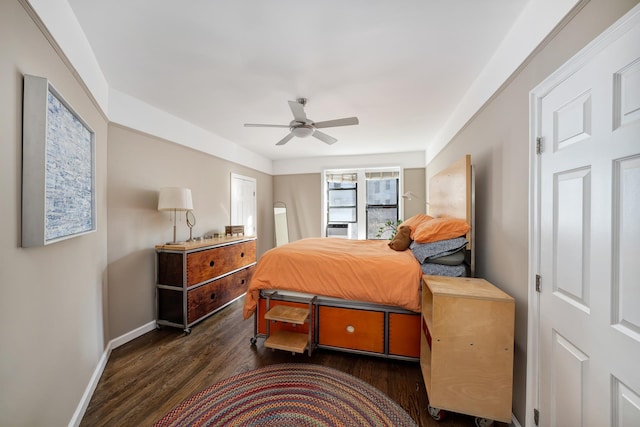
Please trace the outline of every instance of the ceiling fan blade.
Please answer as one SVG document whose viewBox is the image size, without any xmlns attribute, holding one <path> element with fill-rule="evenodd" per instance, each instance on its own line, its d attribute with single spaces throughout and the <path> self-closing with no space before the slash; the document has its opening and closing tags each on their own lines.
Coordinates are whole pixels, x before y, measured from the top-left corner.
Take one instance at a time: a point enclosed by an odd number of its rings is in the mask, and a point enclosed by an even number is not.
<svg viewBox="0 0 640 427">
<path fill-rule="evenodd" d="M 290 133 L 281 140 L 277 143 L 275 144 L 278 145 L 283 145 L 287 143 L 289 141 L 294 137 L 294 134 L 292 133 Z"/>
<path fill-rule="evenodd" d="M 289 105 L 294 117 L 295 121 L 306 123 L 307 119 L 306 114 L 304 110 L 304 106 L 300 103 L 296 101 L 288 101 Z"/>
<path fill-rule="evenodd" d="M 289 128 L 289 125 L 284 125 L 266 124 L 244 124 L 244 127 L 266 127 L 285 128 Z"/>
<path fill-rule="evenodd" d="M 346 118 L 324 121 L 315 123 L 312 125 L 316 128 L 321 128 L 334 127 L 343 126 L 356 125 L 360 123 L 357 117 L 349 117 L 351 118 Z"/>
<path fill-rule="evenodd" d="M 312 136 L 330 145 L 335 143 L 336 141 L 337 143 L 337 139 L 317 130 L 316 129 L 312 135 Z"/>
</svg>

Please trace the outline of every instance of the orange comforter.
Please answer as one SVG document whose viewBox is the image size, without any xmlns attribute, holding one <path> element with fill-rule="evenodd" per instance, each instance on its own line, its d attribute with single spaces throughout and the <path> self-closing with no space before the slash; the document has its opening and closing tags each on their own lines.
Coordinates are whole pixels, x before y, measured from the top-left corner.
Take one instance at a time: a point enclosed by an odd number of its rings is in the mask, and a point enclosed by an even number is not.
<svg viewBox="0 0 640 427">
<path fill-rule="evenodd" d="M 395 251 L 388 247 L 388 241 L 372 240 L 350 240 L 334 238 L 308 238 L 274 248 L 263 254 L 258 263 L 245 298 L 243 315 L 246 320 L 255 312 L 260 290 L 265 289 L 297 291 L 320 296 L 326 296 L 396 306 L 416 312 L 420 311 L 420 284 L 422 273 L 420 265 L 410 251 Z"/>
</svg>

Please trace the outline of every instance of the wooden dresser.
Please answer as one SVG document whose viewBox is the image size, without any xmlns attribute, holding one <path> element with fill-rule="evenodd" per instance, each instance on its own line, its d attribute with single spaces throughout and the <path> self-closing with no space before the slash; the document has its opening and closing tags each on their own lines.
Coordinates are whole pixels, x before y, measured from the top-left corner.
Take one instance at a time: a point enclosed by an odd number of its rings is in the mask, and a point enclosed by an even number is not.
<svg viewBox="0 0 640 427">
<path fill-rule="evenodd" d="M 429 412 L 436 420 L 440 419 L 441 409 L 471 415 L 485 419 L 511 423 L 514 334 L 514 299 L 485 280 L 474 278 L 434 276 L 424 275 L 423 279 L 422 298 L 422 328 L 420 362 L 429 400 Z"/>
<path fill-rule="evenodd" d="M 245 294 L 256 262 L 256 239 L 252 237 L 229 237 L 176 244 L 156 245 L 157 284 L 156 286 L 157 326 L 167 325 L 182 328 L 188 334 L 192 325 L 204 319 Z"/>
</svg>

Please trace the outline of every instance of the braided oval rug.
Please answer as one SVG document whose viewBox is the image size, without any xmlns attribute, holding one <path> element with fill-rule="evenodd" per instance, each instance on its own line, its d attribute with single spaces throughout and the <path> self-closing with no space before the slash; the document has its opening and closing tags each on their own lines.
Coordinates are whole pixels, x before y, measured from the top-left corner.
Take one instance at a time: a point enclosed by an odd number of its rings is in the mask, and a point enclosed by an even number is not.
<svg viewBox="0 0 640 427">
<path fill-rule="evenodd" d="M 215 384 L 190 397 L 174 408 L 156 423 L 155 427 L 176 426 L 312 426 L 317 427 L 332 426 L 417 426 L 411 417 L 396 403 L 379 390 L 358 378 L 331 368 L 309 364 L 280 364 L 264 367 L 236 375 Z"/>
</svg>

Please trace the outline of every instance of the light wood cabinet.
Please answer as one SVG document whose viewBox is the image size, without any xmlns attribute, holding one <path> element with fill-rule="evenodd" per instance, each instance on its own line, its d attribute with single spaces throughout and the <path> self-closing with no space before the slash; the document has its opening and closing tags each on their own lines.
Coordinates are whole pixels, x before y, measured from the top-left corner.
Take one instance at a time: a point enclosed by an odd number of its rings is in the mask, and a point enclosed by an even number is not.
<svg viewBox="0 0 640 427">
<path fill-rule="evenodd" d="M 256 262 L 256 238 L 223 238 L 169 245 L 156 245 L 157 282 L 156 288 L 157 310 L 157 324 L 184 328 L 185 333 L 189 333 L 191 326 L 211 315 L 245 294 Z"/>
<path fill-rule="evenodd" d="M 514 299 L 484 279 L 432 276 L 424 275 L 423 280 L 422 309 L 422 324 L 420 362 L 429 400 L 430 412 L 436 417 L 432 409 L 452 411 L 507 423 L 511 423 L 514 332 Z"/>
</svg>

